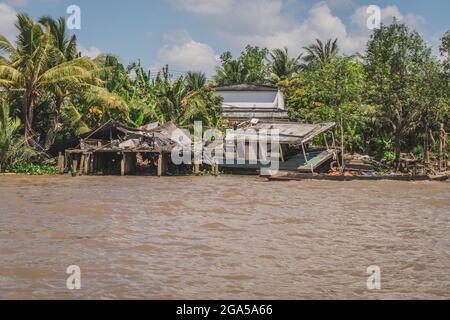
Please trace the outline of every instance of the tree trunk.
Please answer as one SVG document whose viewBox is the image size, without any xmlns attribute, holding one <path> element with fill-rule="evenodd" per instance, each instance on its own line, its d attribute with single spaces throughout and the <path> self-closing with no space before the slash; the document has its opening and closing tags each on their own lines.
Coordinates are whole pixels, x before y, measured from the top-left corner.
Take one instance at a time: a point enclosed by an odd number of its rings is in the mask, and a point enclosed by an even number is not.
<svg viewBox="0 0 450 320">
<path fill-rule="evenodd" d="M 430 170 L 430 143 L 429 126 L 428 122 L 426 122 L 424 128 L 424 160 L 423 158 L 425 171 L 428 174 Z"/>
<path fill-rule="evenodd" d="M 57 127 L 59 123 L 60 117 L 60 111 L 63 100 L 60 96 L 56 98 L 55 108 L 55 112 L 52 117 L 50 127 L 48 131 L 47 132 L 44 146 L 44 150 L 49 150 L 52 145 L 53 145 L 55 138 L 57 130 Z"/>
<path fill-rule="evenodd" d="M 397 130 L 395 136 L 395 143 L 394 147 L 395 155 L 395 159 L 396 171 L 399 171 L 401 166 L 401 134 L 400 130 Z"/>
<path fill-rule="evenodd" d="M 439 170 L 441 171 L 445 171 L 446 169 L 446 163 L 444 154 L 445 152 L 445 145 L 446 133 L 444 129 L 444 124 L 441 124 L 440 133 L 440 138 L 439 157 Z"/>
<path fill-rule="evenodd" d="M 22 107 L 22 112 L 24 127 L 24 137 L 26 141 L 26 142 L 29 146 L 33 145 L 32 141 L 34 134 L 32 127 L 33 117 L 33 103 L 31 93 L 27 92 L 25 95 Z"/>
</svg>

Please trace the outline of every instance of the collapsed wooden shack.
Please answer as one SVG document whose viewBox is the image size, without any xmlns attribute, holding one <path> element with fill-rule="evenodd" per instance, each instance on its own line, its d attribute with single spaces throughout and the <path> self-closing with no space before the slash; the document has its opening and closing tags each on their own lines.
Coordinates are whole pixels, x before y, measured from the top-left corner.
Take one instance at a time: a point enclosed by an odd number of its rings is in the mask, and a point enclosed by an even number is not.
<svg viewBox="0 0 450 320">
<path fill-rule="evenodd" d="M 111 175 L 118 174 L 123 175 L 142 173 L 153 174 L 160 176 L 164 175 L 169 170 L 170 164 L 170 156 L 173 149 L 180 142 L 172 139 L 174 132 L 179 130 L 172 122 L 161 126 L 156 125 L 143 127 L 138 129 L 130 127 L 120 123 L 110 122 L 93 131 L 85 134 L 81 137 L 79 145 L 75 148 L 66 150 L 64 160 L 59 160 L 63 167 L 61 170 L 69 170 L 74 174 L 82 174 Z M 190 143 L 190 138 L 186 136 L 185 143 Z"/>
<path fill-rule="evenodd" d="M 333 130 L 335 123 L 306 124 L 295 122 L 288 122 L 266 121 L 258 119 L 252 119 L 252 120 L 241 123 L 235 131 L 227 134 L 224 144 L 222 147 L 227 156 L 227 161 L 220 166 L 224 171 L 249 173 L 256 172 L 261 174 L 261 170 L 270 167 L 261 158 L 261 146 L 259 143 L 261 139 L 260 133 L 275 130 L 278 132 L 278 138 L 279 150 L 276 151 L 278 166 L 277 170 L 303 172 L 309 173 L 320 172 L 328 172 L 331 168 L 332 161 L 339 167 L 340 166 L 339 155 L 341 151 L 340 147 L 337 148 Z M 323 146 L 312 146 L 311 142 L 323 134 Z M 244 147 L 240 155 L 238 144 L 239 141 L 244 141 Z M 267 143 L 266 139 L 263 134 L 263 141 Z M 327 139 L 327 131 L 331 139 Z M 267 152 L 269 158 L 271 152 Z M 230 155 L 228 150 L 232 150 Z M 207 153 L 213 153 L 211 150 Z"/>
</svg>

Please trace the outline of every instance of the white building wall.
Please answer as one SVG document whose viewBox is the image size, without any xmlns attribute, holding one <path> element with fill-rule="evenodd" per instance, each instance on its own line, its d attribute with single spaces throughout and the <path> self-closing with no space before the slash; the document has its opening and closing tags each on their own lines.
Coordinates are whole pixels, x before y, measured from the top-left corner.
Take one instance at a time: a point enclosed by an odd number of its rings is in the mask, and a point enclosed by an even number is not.
<svg viewBox="0 0 450 320">
<path fill-rule="evenodd" d="M 284 100 L 282 92 L 272 91 L 219 91 L 215 94 L 224 98 L 223 103 L 224 107 L 247 108 L 251 109 L 254 108 L 264 108 L 279 109 L 284 110 Z"/>
</svg>

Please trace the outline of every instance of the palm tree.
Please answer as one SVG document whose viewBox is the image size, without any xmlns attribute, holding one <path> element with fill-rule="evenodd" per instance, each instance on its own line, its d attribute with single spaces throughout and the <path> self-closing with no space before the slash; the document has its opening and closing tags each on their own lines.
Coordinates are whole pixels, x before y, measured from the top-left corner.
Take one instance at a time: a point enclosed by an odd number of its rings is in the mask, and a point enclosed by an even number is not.
<svg viewBox="0 0 450 320">
<path fill-rule="evenodd" d="M 75 35 L 67 36 L 65 19 L 61 16 L 57 21 L 52 18 L 53 17 L 45 16 L 39 19 L 39 23 L 43 25 L 48 31 L 51 34 L 54 46 L 57 50 L 58 55 L 54 61 L 50 61 L 49 66 L 50 68 L 66 62 L 72 61 L 80 57 L 80 55 L 77 51 L 77 39 Z M 75 83 L 71 82 L 64 82 L 49 86 L 49 90 L 54 96 L 55 101 L 54 106 L 54 111 L 51 117 L 50 126 L 45 136 L 44 150 L 48 150 L 53 143 L 57 132 L 60 127 L 60 121 L 61 107 L 64 102 L 66 97 L 79 90 L 79 86 Z"/>
<path fill-rule="evenodd" d="M 289 55 L 288 50 L 285 46 L 283 49 L 274 49 L 270 54 L 269 73 L 270 73 L 269 77 L 272 82 L 276 83 L 282 80 L 288 79 L 300 71 L 301 67 L 302 67 L 300 62 L 302 57 L 302 54 L 295 58 L 290 58 Z"/>
<path fill-rule="evenodd" d="M 218 68 L 215 77 L 214 75 L 214 80 L 217 85 L 227 85 L 234 84 L 243 83 L 247 82 L 249 73 L 247 69 L 246 69 L 241 61 L 237 60 L 230 60 L 225 63 L 222 67 Z"/>
<path fill-rule="evenodd" d="M 5 169 L 19 163 L 28 161 L 33 157 L 39 155 L 35 150 L 26 146 L 26 142 L 23 138 L 19 138 L 18 131 L 21 125 L 20 120 L 16 118 L 12 118 L 9 116 L 10 110 L 9 105 L 4 99 L 0 106 L 0 172 Z"/>
<path fill-rule="evenodd" d="M 155 108 L 158 118 L 159 122 L 163 124 L 170 121 L 177 122 L 182 110 L 185 105 L 185 101 L 183 101 L 187 95 L 188 91 L 184 83 L 183 79 L 178 79 L 174 82 L 171 82 L 167 79 L 162 79 L 158 76 L 154 83 L 154 88 L 156 97 Z"/>
<path fill-rule="evenodd" d="M 307 54 L 303 59 L 306 63 L 310 64 L 318 62 L 323 63 L 329 63 L 335 57 L 336 57 L 339 52 L 339 47 L 337 43 L 338 39 L 335 39 L 333 42 L 330 38 L 325 44 L 320 40 L 316 38 L 316 42 L 308 47 L 304 47 L 307 53 Z"/>
<path fill-rule="evenodd" d="M 64 17 L 61 17 L 57 20 L 56 20 L 49 16 L 44 16 L 39 19 L 39 23 L 48 28 L 49 28 L 54 40 L 55 47 L 59 50 L 62 55 L 61 60 L 66 61 L 70 61 L 80 57 L 77 48 L 77 40 L 76 35 L 67 36 L 66 27 L 66 23 Z"/>
<path fill-rule="evenodd" d="M 213 94 L 211 89 L 206 86 L 207 80 L 205 73 L 199 72 L 195 72 L 189 71 L 184 78 L 185 87 L 187 91 L 186 95 L 182 101 L 182 109 L 178 118 L 178 122 L 181 126 L 188 127 L 192 127 L 195 121 L 201 121 L 208 126 L 214 126 L 218 122 L 215 116 L 217 112 L 218 104 L 214 102 L 216 98 Z"/>
<path fill-rule="evenodd" d="M 71 61 L 61 62 L 61 52 L 54 45 L 54 38 L 50 28 L 42 29 L 40 25 L 35 23 L 28 14 L 18 14 L 16 26 L 19 32 L 15 47 L 4 36 L 0 36 L 0 50 L 8 55 L 0 59 L 0 85 L 8 90 L 15 89 L 23 90 L 22 113 L 25 128 L 24 137 L 30 144 L 34 135 L 33 125 L 34 113 L 37 99 L 51 88 L 62 94 L 70 86 L 97 82 L 93 72 L 97 66 L 89 58 L 78 58 Z"/>
<path fill-rule="evenodd" d="M 185 82 L 186 86 L 189 91 L 198 91 L 206 86 L 207 79 L 205 73 L 199 72 L 194 72 L 190 71 L 186 74 L 185 78 Z"/>
</svg>

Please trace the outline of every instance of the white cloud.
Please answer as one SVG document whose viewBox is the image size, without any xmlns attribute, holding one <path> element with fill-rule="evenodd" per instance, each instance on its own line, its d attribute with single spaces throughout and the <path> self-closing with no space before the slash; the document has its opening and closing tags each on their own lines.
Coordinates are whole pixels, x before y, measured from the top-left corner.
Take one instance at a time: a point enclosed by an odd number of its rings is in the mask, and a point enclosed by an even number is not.
<svg viewBox="0 0 450 320">
<path fill-rule="evenodd" d="M 87 48 L 79 44 L 78 45 L 78 50 L 81 52 L 82 56 L 86 56 L 91 58 L 93 59 L 95 58 L 103 52 L 95 46 L 92 46 Z"/>
<path fill-rule="evenodd" d="M 403 15 L 400 11 L 398 7 L 394 5 L 390 5 L 384 8 L 381 8 L 381 19 L 382 23 L 387 24 L 392 23 L 394 18 L 406 24 L 410 27 L 414 29 L 418 30 L 422 29 L 425 24 L 425 19 L 421 16 L 416 15 L 412 14 Z M 367 19 L 369 15 L 366 11 L 369 6 L 362 6 L 357 8 L 354 14 L 350 18 L 354 31 L 361 34 L 367 34 L 371 32 L 367 27 Z"/>
<path fill-rule="evenodd" d="M 356 4 L 356 0 L 325 0 L 327 4 L 331 7 L 335 7 L 339 8 L 344 7 L 350 7 Z"/>
<path fill-rule="evenodd" d="M 207 44 L 199 42 L 193 40 L 186 31 L 182 31 L 174 33 L 168 34 L 165 37 L 167 44 L 158 51 L 157 56 L 157 62 L 155 68 L 161 68 L 163 65 L 168 64 L 171 70 L 186 71 L 203 71 L 209 75 L 212 74 L 216 67 L 219 63 L 218 58 L 213 49 Z"/>
<path fill-rule="evenodd" d="M 17 31 L 14 24 L 15 24 L 17 12 L 10 6 L 4 3 L 0 3 L 0 34 L 4 35 L 6 37 L 11 41 L 14 41 L 17 34 Z"/>
<path fill-rule="evenodd" d="M 288 11 L 293 4 L 302 4 L 302 0 L 254 0 L 250 1 L 234 0 L 169 0 L 176 8 L 195 14 L 200 18 L 232 49 L 240 50 L 247 44 L 273 48 L 286 46 L 293 53 L 302 51 L 302 47 L 310 45 L 317 38 L 324 40 L 338 38 L 342 53 L 351 54 L 357 51 L 363 52 L 370 30 L 367 29 L 366 22 L 369 16 L 366 12 L 367 6 L 358 7 L 350 18 L 350 24 L 346 25 L 341 18 L 332 13 L 331 7 L 352 7 L 357 3 L 353 0 L 328 0 L 319 2 L 309 9 L 307 17 L 301 21 Z M 382 20 L 386 23 L 392 22 L 392 18 L 396 17 L 415 29 L 419 29 L 424 26 L 425 20 L 420 16 L 411 14 L 403 15 L 397 6 L 386 6 L 382 11 Z"/>
<path fill-rule="evenodd" d="M 308 46 L 317 39 L 331 39 L 338 38 L 343 53 L 350 54 L 363 49 L 366 38 L 358 35 L 354 35 L 349 32 L 346 26 L 339 17 L 333 15 L 329 7 L 325 2 L 321 2 L 312 7 L 309 11 L 307 17 L 303 22 L 299 22 L 293 27 L 288 30 L 281 30 L 266 34 L 257 34 L 248 36 L 244 35 L 226 34 L 228 40 L 242 46 L 246 43 L 271 48 L 284 47 L 288 47 L 291 52 L 300 52 L 304 46 Z"/>
<path fill-rule="evenodd" d="M 196 14 L 204 20 L 205 24 L 212 25 L 224 31 L 233 32 L 238 31 L 245 34 L 262 33 L 270 33 L 279 30 L 287 30 L 295 24 L 295 20 L 289 15 L 283 13 L 284 4 L 289 3 L 282 0 L 207 0 L 169 0 L 176 8 Z"/>
</svg>

